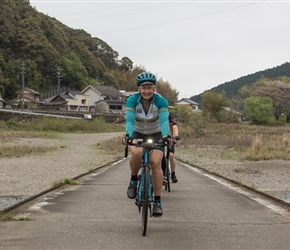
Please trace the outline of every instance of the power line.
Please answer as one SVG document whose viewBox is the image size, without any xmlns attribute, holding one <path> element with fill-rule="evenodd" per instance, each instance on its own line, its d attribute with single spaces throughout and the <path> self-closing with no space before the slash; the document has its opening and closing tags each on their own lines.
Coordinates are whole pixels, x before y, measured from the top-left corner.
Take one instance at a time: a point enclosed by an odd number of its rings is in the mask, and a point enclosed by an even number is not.
<svg viewBox="0 0 290 250">
<path fill-rule="evenodd" d="M 112 8 L 102 9 L 90 12 L 82 12 L 71 14 L 69 14 L 71 17 L 73 14 L 74 18 L 75 19 L 67 19 L 65 20 L 66 22 L 71 21 L 75 21 L 79 23 L 86 20 L 102 20 L 120 18 L 118 17 L 127 16 L 133 14 L 137 14 L 155 11 L 162 9 L 173 7 L 177 5 L 180 5 L 180 3 L 176 4 L 173 5 L 169 3 L 170 4 L 166 6 L 163 4 L 161 4 L 153 6 L 147 7 L 143 7 L 141 10 L 140 7 L 136 9 L 132 9 L 115 13 L 104 14 L 104 15 L 94 17 L 78 18 L 76 21 L 75 16 L 78 16 L 84 13 L 93 13 L 100 12 L 101 10 L 102 13 L 107 10 L 115 9 L 117 8 Z M 62 17 L 67 16 L 69 16 L 67 15 L 62 15 Z M 130 5 L 131 7 L 132 5 L 132 4 Z M 124 5 L 127 6 L 129 6 L 128 5 Z"/>
<path fill-rule="evenodd" d="M 209 13 L 195 16 L 177 20 L 160 23 L 150 25 L 135 27 L 136 28 L 131 28 L 118 30 L 105 32 L 100 32 L 93 35 L 107 34 L 121 32 L 134 30 L 147 28 L 165 25 L 173 23 L 176 23 L 190 20 L 208 16 L 217 14 L 230 11 L 237 9 L 246 7 L 252 5 L 267 1 L 268 0 L 261 0 L 263 1 L 258 1 L 252 2 L 252 1 L 248 4 L 243 5 L 226 9 Z"/>
<path fill-rule="evenodd" d="M 87 14 L 99 12 L 100 11 L 99 9 L 97 10 L 92 11 L 78 12 L 66 14 L 62 14 L 62 18 L 63 17 L 74 16 L 72 17 L 78 16 L 83 14 Z M 104 11 L 110 10 L 113 10 L 123 8 L 129 6 L 131 6 L 136 4 L 138 3 L 135 3 L 131 4 L 127 4 L 120 6 L 116 7 L 116 6 L 109 8 L 101 9 L 102 13 Z M 39 1 L 30 1 L 31 3 L 36 2 L 36 3 Z M 61 2 L 56 2 L 59 3 L 67 3 L 65 2 L 59 1 Z M 55 2 L 50 2 L 53 3 L 57 3 Z M 49 1 L 46 3 L 50 3 Z M 71 2 L 70 0 L 69 2 Z M 43 3 L 42 1 L 41 3 Z M 77 3 L 76 1 L 75 3 Z M 78 20 L 79 22 L 79 19 Z"/>
</svg>

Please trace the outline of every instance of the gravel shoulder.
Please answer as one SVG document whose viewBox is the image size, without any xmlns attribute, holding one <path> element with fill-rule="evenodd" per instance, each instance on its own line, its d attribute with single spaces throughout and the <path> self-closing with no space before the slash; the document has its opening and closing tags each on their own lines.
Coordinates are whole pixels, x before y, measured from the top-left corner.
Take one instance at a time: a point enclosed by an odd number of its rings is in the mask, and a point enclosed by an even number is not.
<svg viewBox="0 0 290 250">
<path fill-rule="evenodd" d="M 0 158 L 0 197 L 14 196 L 15 197 L 29 197 L 37 194 L 52 187 L 52 183 L 60 181 L 66 178 L 73 178 L 98 167 L 106 164 L 114 160 L 113 156 L 96 150 L 93 146 L 105 140 L 111 139 L 123 135 L 123 133 L 120 132 L 116 133 L 81 134 L 64 134 L 61 138 L 57 139 L 24 138 L 16 142 L 19 144 L 52 147 L 56 146 L 59 150 L 55 150 L 41 155 L 34 155 L 16 158 Z"/>
<path fill-rule="evenodd" d="M 242 184 L 256 190 L 275 197 L 290 203 L 290 161 L 279 160 L 259 161 L 243 161 L 239 155 L 234 153 L 229 157 L 224 157 L 224 151 L 222 147 L 216 146 L 196 147 L 198 146 L 191 146 L 181 147 L 177 147 L 176 154 L 177 158 L 192 165 L 197 166 L 213 174 L 217 174 L 226 178 Z"/>
<path fill-rule="evenodd" d="M 37 194 L 52 187 L 52 183 L 68 178 L 73 178 L 115 160 L 110 152 L 105 153 L 97 150 L 93 146 L 105 140 L 117 137 L 122 136 L 122 132 L 116 133 L 88 134 L 64 134 L 60 139 L 54 139 L 24 138 L 17 142 L 25 145 L 46 146 L 55 146 L 60 149 L 40 155 L 28 156 L 16 158 L 0 158 L 0 197 L 29 197 Z M 184 147 L 176 145 L 176 157 L 184 162 L 197 166 L 210 172 L 220 175 L 257 190 L 274 196 L 284 200 L 290 199 L 290 161 L 282 161 L 278 160 L 249 162 L 241 161 L 238 155 L 232 154 L 232 158 L 225 160 L 222 148 L 217 146 L 197 147 L 193 145 Z M 176 171 L 178 176 L 178 168 Z"/>
</svg>

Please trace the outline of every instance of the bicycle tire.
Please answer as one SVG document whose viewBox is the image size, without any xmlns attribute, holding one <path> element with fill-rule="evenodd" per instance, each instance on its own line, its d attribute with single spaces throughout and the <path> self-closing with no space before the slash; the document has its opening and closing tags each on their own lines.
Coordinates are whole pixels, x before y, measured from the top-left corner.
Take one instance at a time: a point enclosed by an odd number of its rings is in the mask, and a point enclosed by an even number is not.
<svg viewBox="0 0 290 250">
<path fill-rule="evenodd" d="M 167 182 L 165 186 L 165 191 L 166 189 L 169 193 L 171 191 L 170 186 L 170 171 L 169 164 L 170 164 L 168 159 L 165 159 L 166 164 L 165 171 L 165 175 Z"/>
<path fill-rule="evenodd" d="M 148 214 L 149 206 L 149 202 L 148 191 L 149 187 L 148 183 L 149 179 L 148 174 L 149 176 L 149 168 L 147 167 L 145 167 L 144 171 L 143 188 L 142 192 L 143 192 L 142 213 L 142 235 L 145 236 L 146 234 L 147 228 Z"/>
</svg>

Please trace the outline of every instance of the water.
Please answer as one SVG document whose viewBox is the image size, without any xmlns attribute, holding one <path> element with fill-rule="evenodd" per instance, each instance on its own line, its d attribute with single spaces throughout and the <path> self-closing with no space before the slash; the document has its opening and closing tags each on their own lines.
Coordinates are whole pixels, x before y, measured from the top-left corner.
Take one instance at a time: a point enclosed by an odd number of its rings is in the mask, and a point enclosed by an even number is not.
<svg viewBox="0 0 290 250">
<path fill-rule="evenodd" d="M 6 208 L 10 207 L 15 204 L 29 197 L 0 197 L 0 211 L 1 211 Z"/>
</svg>

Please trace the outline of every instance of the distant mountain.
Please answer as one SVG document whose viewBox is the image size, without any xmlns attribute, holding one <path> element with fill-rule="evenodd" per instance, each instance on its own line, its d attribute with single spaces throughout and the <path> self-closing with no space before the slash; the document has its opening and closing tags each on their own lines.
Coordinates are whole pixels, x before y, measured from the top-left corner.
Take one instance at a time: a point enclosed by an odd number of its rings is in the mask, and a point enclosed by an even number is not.
<svg viewBox="0 0 290 250">
<path fill-rule="evenodd" d="M 0 93 L 4 100 L 8 102 L 16 97 L 16 93 L 23 87 L 32 89 L 40 93 L 42 97 L 54 92 L 58 89 L 63 88 L 73 90 L 82 90 L 89 85 L 93 84 L 113 86 L 118 89 L 122 89 L 128 91 L 136 90 L 136 76 L 144 70 L 144 66 L 133 66 L 133 61 L 126 56 L 119 58 L 119 53 L 104 41 L 96 37 L 93 37 L 83 29 L 74 29 L 67 26 L 60 22 L 56 19 L 37 11 L 37 9 L 32 7 L 29 0 L 0 0 Z M 177 100 L 178 92 L 174 89 L 166 82 L 158 80 L 157 85 L 160 93 L 168 99 L 169 103 L 173 103 Z"/>
<path fill-rule="evenodd" d="M 41 13 L 31 6 L 29 0 L 0 0 L 0 24 L 1 28 L 0 37 L 0 92 L 5 100 L 10 100 L 15 97 L 15 93 L 21 88 L 22 77 L 25 77 L 25 87 L 29 87 L 42 94 L 52 89 L 57 87 L 57 77 L 61 76 L 61 86 L 73 89 L 80 90 L 91 84 L 101 83 L 107 85 L 112 85 L 118 88 L 118 82 L 116 78 L 109 70 L 126 70 L 131 61 L 127 56 L 124 60 L 118 58 L 119 54 L 115 51 L 105 42 L 98 38 L 92 36 L 83 30 L 79 29 L 73 29 L 63 24 L 57 20 Z"/>
<path fill-rule="evenodd" d="M 209 90 L 210 91 L 215 91 L 220 92 L 224 91 L 227 97 L 227 98 L 231 99 L 239 95 L 239 91 L 241 87 L 248 85 L 251 85 L 261 78 L 263 76 L 270 79 L 274 79 L 281 76 L 285 76 L 290 77 L 290 63 L 288 62 L 287 62 L 279 66 L 277 66 L 273 68 L 247 75 L 231 81 L 230 82 L 226 82 L 215 87 Z M 196 102 L 201 104 L 202 102 L 202 92 L 201 94 L 190 97 L 190 99 Z"/>
</svg>

